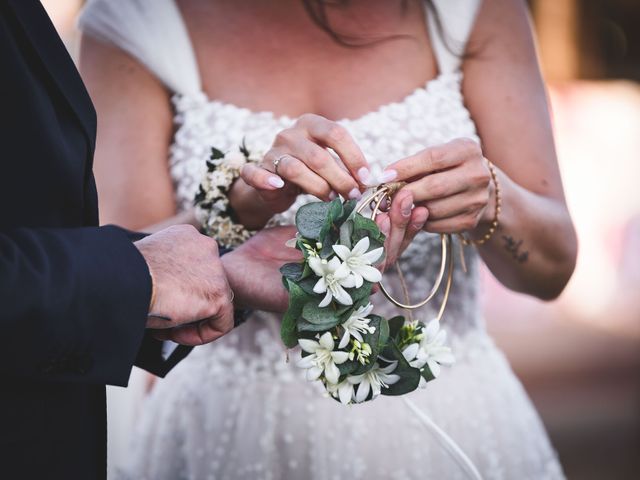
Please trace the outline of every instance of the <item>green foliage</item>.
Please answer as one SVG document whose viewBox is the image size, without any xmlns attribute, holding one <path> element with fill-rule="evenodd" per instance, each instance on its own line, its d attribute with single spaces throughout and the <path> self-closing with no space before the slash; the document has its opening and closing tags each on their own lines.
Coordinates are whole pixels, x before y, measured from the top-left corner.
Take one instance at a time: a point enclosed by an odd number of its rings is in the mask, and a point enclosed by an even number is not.
<svg viewBox="0 0 640 480">
<path fill-rule="evenodd" d="M 396 396 L 405 394 L 415 390 L 419 385 L 421 373 L 419 369 L 410 366 L 395 343 L 391 340 L 387 345 L 382 354 L 385 359 L 398 362 L 396 369 L 392 373 L 401 376 L 400 380 L 387 388 L 382 389 L 382 395 Z"/>
<path fill-rule="evenodd" d="M 316 242 L 320 241 L 321 233 L 327 222 L 329 211 L 331 207 L 331 203 L 323 202 L 313 202 L 299 208 L 296 214 L 296 226 L 301 236 Z"/>
<path fill-rule="evenodd" d="M 296 325 L 305 305 L 311 300 L 309 295 L 305 292 L 294 282 L 287 278 L 287 280 L 289 295 L 289 305 L 284 317 L 283 318 L 281 328 L 281 337 L 285 345 L 289 348 L 296 346 L 298 338 Z"/>
<path fill-rule="evenodd" d="M 225 157 L 225 153 L 218 149 L 212 146 L 211 151 L 210 160 L 217 160 L 222 159 Z"/>
<path fill-rule="evenodd" d="M 320 308 L 316 302 L 311 302 L 304 305 L 302 312 L 302 318 L 317 327 L 323 327 L 313 331 L 324 331 L 329 330 L 341 323 L 341 317 L 334 305 L 330 305 L 324 308 Z"/>
<path fill-rule="evenodd" d="M 353 313 L 356 309 L 369 303 L 373 284 L 365 281 L 361 287 L 346 289 L 353 300 L 353 305 L 345 306 L 333 301 L 323 309 L 318 306 L 324 295 L 316 294 L 313 289 L 318 280 L 307 261 L 312 255 L 328 260 L 334 256 L 333 245 L 340 244 L 350 248 L 363 238 L 369 238 L 370 250 L 383 246 L 385 239 L 375 222 L 355 212 L 356 201 L 342 202 L 337 199 L 331 202 L 314 202 L 301 207 L 296 214 L 296 225 L 299 233 L 296 246 L 304 255 L 304 262 L 286 264 L 281 269 L 284 283 L 290 294 L 289 308 L 283 319 L 281 335 L 284 343 L 289 347 L 295 346 L 299 338 L 312 338 L 329 330 L 337 343 L 345 331 L 341 326 Z M 393 373 L 402 376 L 397 383 L 384 389 L 382 393 L 386 395 L 401 395 L 417 388 L 421 373 L 418 369 L 411 367 L 402 355 L 397 343 L 401 340 L 405 319 L 400 316 L 387 320 L 377 315 L 368 315 L 369 325 L 375 327 L 375 332 L 363 334 L 363 340 L 372 349 L 367 361 L 364 365 L 355 358 L 338 365 L 341 376 L 365 374 L 379 361 L 384 367 L 390 361 L 397 361 L 397 368 Z M 431 375 L 426 367 L 421 375 Z"/>
<path fill-rule="evenodd" d="M 281 272 L 284 278 L 289 279 L 294 282 L 298 282 L 301 278 L 304 270 L 305 264 L 301 263 L 287 263 L 280 268 L 280 272 Z"/>
<path fill-rule="evenodd" d="M 369 344 L 372 350 L 368 362 L 364 365 L 358 362 L 358 366 L 352 373 L 355 375 L 359 375 L 367 372 L 373 367 L 380 351 L 380 345 L 381 325 L 384 319 L 377 315 L 371 315 L 367 318 L 371 319 L 369 325 L 376 328 L 374 333 L 366 333 L 362 335 L 365 343 Z"/>
</svg>

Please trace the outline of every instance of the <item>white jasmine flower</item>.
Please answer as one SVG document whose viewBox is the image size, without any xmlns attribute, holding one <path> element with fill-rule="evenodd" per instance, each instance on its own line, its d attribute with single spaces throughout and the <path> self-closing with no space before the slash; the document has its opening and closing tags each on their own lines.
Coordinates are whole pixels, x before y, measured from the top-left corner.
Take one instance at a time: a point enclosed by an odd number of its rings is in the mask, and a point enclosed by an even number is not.
<svg viewBox="0 0 640 480">
<path fill-rule="evenodd" d="M 354 396 L 355 389 L 354 384 L 350 381 L 350 377 L 348 377 L 340 383 L 336 384 L 327 383 L 326 388 L 328 393 L 339 400 L 342 404 L 349 404 L 353 400 Z"/>
<path fill-rule="evenodd" d="M 371 319 L 365 318 L 371 313 L 373 306 L 370 302 L 368 305 L 359 307 L 342 325 L 345 330 L 338 347 L 343 348 L 347 346 L 351 336 L 360 342 L 364 341 L 362 334 L 366 332 L 371 333 L 375 333 L 375 327 L 369 325 Z"/>
<path fill-rule="evenodd" d="M 320 277 L 312 290 L 316 293 L 326 293 L 324 299 L 320 302 L 319 307 L 326 307 L 330 302 L 333 297 L 340 303 L 344 305 L 352 305 L 353 301 L 350 295 L 343 288 L 351 288 L 355 286 L 355 280 L 350 274 L 348 267 L 335 256 L 329 261 L 315 257 L 309 257 L 308 260 L 309 265 L 316 275 Z"/>
<path fill-rule="evenodd" d="M 301 368 L 307 369 L 306 375 L 307 381 L 313 381 L 318 379 L 323 373 L 328 384 L 337 384 L 339 379 L 340 373 L 337 365 L 341 364 L 347 361 L 349 353 L 340 351 L 334 351 L 334 341 L 330 332 L 325 332 L 318 341 L 307 339 L 299 339 L 298 342 L 301 348 L 310 355 L 304 357 L 298 361 L 297 365 Z"/>
<path fill-rule="evenodd" d="M 342 259 L 355 280 L 355 286 L 360 287 L 363 283 L 363 279 L 373 283 L 379 282 L 382 277 L 380 271 L 371 265 L 381 257 L 383 253 L 383 246 L 368 252 L 370 242 L 368 237 L 364 237 L 351 249 L 343 245 L 333 245 L 333 249 L 340 259 Z"/>
<path fill-rule="evenodd" d="M 378 164 L 374 164 L 369 171 L 361 169 L 358 173 L 361 181 L 365 185 L 369 187 L 376 187 L 382 184 L 387 183 L 393 180 L 397 177 L 397 172 L 393 170 L 383 170 Z"/>
<path fill-rule="evenodd" d="M 232 150 L 234 151 L 228 152 L 225 156 L 225 163 L 230 167 L 239 169 L 247 162 L 246 158 L 243 153 L 237 150 Z"/>
<path fill-rule="evenodd" d="M 402 350 L 403 355 L 412 367 L 422 369 L 426 364 L 435 378 L 439 376 L 441 370 L 440 365 L 449 366 L 454 364 L 455 358 L 451 351 L 450 347 L 444 345 L 446 338 L 446 332 L 440 329 L 440 324 L 438 320 L 434 319 L 428 323 L 423 331 L 423 336 L 420 342 L 411 344 Z"/>
<path fill-rule="evenodd" d="M 264 152 L 260 150 L 250 150 L 248 161 L 255 162 L 259 162 L 263 159 L 264 155 Z"/>
<path fill-rule="evenodd" d="M 397 362 L 393 362 L 388 366 L 383 368 L 377 362 L 370 370 L 363 374 L 348 377 L 349 382 L 358 383 L 357 391 L 355 397 L 355 401 L 359 403 L 363 402 L 368 396 L 371 390 L 373 399 L 379 396 L 383 387 L 387 387 L 394 384 L 400 380 L 401 376 L 391 373 L 397 368 Z"/>
</svg>

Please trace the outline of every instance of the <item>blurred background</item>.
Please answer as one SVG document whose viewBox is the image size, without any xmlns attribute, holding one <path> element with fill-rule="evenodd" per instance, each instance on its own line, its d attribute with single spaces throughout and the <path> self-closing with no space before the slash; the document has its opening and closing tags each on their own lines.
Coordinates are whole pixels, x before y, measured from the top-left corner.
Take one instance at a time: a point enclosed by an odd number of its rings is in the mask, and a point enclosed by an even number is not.
<svg viewBox="0 0 640 480">
<path fill-rule="evenodd" d="M 538 37 L 540 58 L 548 85 L 560 165 L 568 202 L 578 232 L 580 248 L 576 272 L 562 297 L 548 304 L 507 291 L 485 271 L 485 312 L 490 331 L 507 356 L 541 414 L 569 479 L 640 479 L 640 0 L 531 0 L 529 4 Z M 122 438 L 135 415 L 131 398 L 143 396 L 143 372 L 135 371 L 132 390 L 109 388 L 110 463 L 126 453 L 126 438 Z M 82 0 L 47 0 L 43 2 L 71 52 L 76 55 L 79 36 L 74 24 Z"/>
</svg>

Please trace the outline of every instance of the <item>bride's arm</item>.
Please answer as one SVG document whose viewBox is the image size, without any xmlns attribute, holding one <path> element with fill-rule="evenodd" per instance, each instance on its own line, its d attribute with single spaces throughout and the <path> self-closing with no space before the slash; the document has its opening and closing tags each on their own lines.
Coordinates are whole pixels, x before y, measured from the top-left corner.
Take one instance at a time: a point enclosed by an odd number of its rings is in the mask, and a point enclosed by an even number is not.
<svg viewBox="0 0 640 480">
<path fill-rule="evenodd" d="M 94 164 L 94 169 L 100 201 L 100 223 L 114 223 L 130 229 L 146 231 L 156 231 L 158 224 L 165 226 L 180 223 L 196 223 L 192 212 L 176 216 L 173 187 L 168 168 L 168 151 L 173 132 L 169 93 L 152 74 L 131 57 L 118 48 L 104 44 L 85 34 L 81 44 L 80 69 L 97 111 L 98 119 L 97 141 Z"/>
<path fill-rule="evenodd" d="M 576 235 L 566 204 L 555 149 L 547 96 L 537 60 L 534 41 L 524 2 L 509 0 L 485 0 L 479 15 L 476 29 L 471 38 L 471 47 L 477 46 L 481 53 L 466 61 L 464 67 L 465 78 L 464 92 L 468 107 L 477 124 L 485 155 L 498 167 L 498 179 L 502 193 L 501 225 L 494 239 L 478 249 L 492 272 L 509 288 L 545 298 L 554 298 L 560 293 L 570 278 L 575 266 L 577 251 Z M 475 231 L 481 236 L 489 221 L 485 219 Z"/>
<path fill-rule="evenodd" d="M 417 203 L 424 203 L 430 211 L 426 229 L 433 232 L 455 232 L 465 231 L 478 240 L 488 232 L 495 215 L 496 191 L 489 181 L 490 177 L 483 156 L 495 164 L 502 205 L 498 228 L 490 239 L 478 247 L 480 254 L 494 275 L 509 288 L 545 299 L 552 299 L 560 294 L 574 270 L 577 250 L 576 236 L 565 201 L 554 145 L 546 94 L 536 58 L 535 46 L 524 3 L 516 0 L 484 0 L 468 48 L 470 55 L 463 63 L 464 78 L 463 91 L 466 104 L 477 126 L 482 143 L 482 151 L 474 143 L 459 141 L 427 150 L 414 158 L 405 159 L 391 166 L 397 170 L 400 178 L 409 178 L 418 173 L 414 169 L 422 164 L 421 179 L 406 187 L 412 190 Z"/>
</svg>

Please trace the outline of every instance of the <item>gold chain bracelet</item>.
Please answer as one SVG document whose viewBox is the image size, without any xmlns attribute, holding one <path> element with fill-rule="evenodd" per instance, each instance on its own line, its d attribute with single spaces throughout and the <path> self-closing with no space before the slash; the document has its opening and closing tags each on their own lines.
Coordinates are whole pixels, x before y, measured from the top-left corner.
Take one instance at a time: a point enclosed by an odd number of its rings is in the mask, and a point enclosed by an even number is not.
<svg viewBox="0 0 640 480">
<path fill-rule="evenodd" d="M 501 196 L 500 185 L 498 181 L 495 166 L 486 158 L 487 163 L 495 189 L 495 210 L 494 217 L 488 230 L 483 237 L 477 240 L 469 239 L 465 238 L 463 234 L 458 234 L 462 244 L 466 246 L 471 245 L 482 245 L 490 239 L 496 231 L 499 224 L 499 216 L 501 212 Z"/>
</svg>

